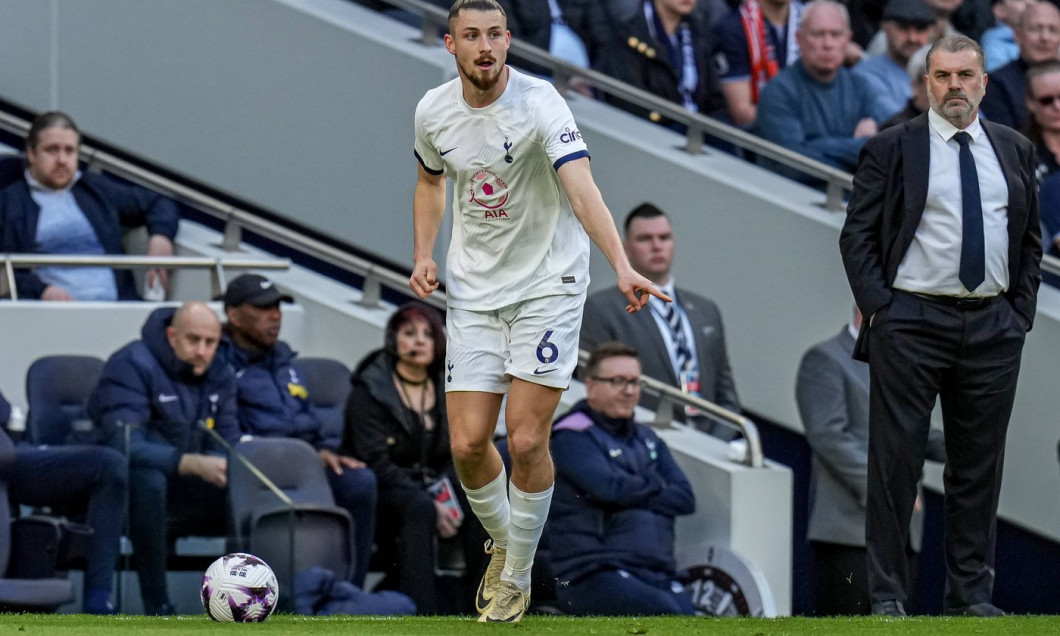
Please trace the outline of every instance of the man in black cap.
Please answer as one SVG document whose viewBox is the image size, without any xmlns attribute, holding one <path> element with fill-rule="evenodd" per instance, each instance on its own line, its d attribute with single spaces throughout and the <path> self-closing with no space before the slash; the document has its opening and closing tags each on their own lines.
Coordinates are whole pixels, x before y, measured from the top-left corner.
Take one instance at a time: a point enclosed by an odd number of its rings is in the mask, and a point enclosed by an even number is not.
<svg viewBox="0 0 1060 636">
<path fill-rule="evenodd" d="M 337 503 L 348 510 L 355 524 L 356 562 L 353 583 L 362 586 L 374 537 L 377 492 L 375 474 L 358 459 L 338 454 L 342 430 L 326 430 L 309 400 L 308 392 L 292 363 L 297 354 L 284 342 L 279 340 L 282 318 L 280 302 L 293 303 L 293 298 L 279 290 L 271 280 L 257 274 L 243 274 L 230 282 L 224 297 L 224 308 L 227 319 L 218 353 L 237 375 L 238 419 L 242 433 L 263 437 L 292 437 L 305 440 L 317 449 Z"/>
<path fill-rule="evenodd" d="M 884 54 L 868 57 L 854 67 L 853 72 L 866 80 L 889 118 L 901 111 L 912 96 L 912 89 L 907 69 L 908 63 L 913 54 L 936 38 L 936 21 L 934 11 L 922 0 L 891 0 L 886 4 L 882 17 L 881 29 L 886 39 L 886 50 Z"/>
</svg>

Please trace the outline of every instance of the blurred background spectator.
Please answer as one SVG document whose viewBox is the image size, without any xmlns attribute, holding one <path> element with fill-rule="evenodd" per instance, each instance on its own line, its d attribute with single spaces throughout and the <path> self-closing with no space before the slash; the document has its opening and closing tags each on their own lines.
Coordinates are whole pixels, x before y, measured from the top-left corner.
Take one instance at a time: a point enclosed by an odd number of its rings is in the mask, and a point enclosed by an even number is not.
<svg viewBox="0 0 1060 636">
<path fill-rule="evenodd" d="M 996 23 L 984 32 L 981 39 L 981 43 L 986 59 L 986 71 L 991 74 L 995 70 L 1019 57 L 1019 47 L 1013 28 L 1018 22 L 1029 0 L 994 0 L 992 11 Z"/>
</svg>

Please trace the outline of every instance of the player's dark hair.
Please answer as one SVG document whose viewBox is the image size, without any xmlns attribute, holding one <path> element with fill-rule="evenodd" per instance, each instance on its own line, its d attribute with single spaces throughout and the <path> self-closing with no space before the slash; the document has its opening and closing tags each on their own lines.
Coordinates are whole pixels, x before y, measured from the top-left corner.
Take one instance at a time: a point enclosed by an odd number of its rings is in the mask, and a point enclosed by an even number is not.
<svg viewBox="0 0 1060 636">
<path fill-rule="evenodd" d="M 601 364 L 606 360 L 613 357 L 628 357 L 639 358 L 638 350 L 634 347 L 625 343 L 616 341 L 608 341 L 600 344 L 592 351 L 586 365 L 587 377 L 594 377 L 597 373 Z"/>
<path fill-rule="evenodd" d="M 643 203 L 632 209 L 627 215 L 624 222 L 624 232 L 627 236 L 630 226 L 635 219 L 647 219 L 656 218 L 661 216 L 665 217 L 666 215 L 660 208 L 650 203 Z"/>
<path fill-rule="evenodd" d="M 492 11 L 499 11 L 506 21 L 507 15 L 503 7 L 495 0 L 456 0 L 452 5 L 449 11 L 448 18 L 448 23 L 451 25 L 454 19 L 458 17 L 460 11 L 463 10 L 487 12 Z"/>
<path fill-rule="evenodd" d="M 385 350 L 392 360 L 397 361 L 397 332 L 406 324 L 415 319 L 420 318 L 426 321 L 430 327 L 433 344 L 433 361 L 428 367 L 428 374 L 433 377 L 440 372 L 443 366 L 446 353 L 446 339 L 444 322 L 439 311 L 423 302 L 413 301 L 398 308 L 388 321 L 385 330 Z"/>
<path fill-rule="evenodd" d="M 33 121 L 26 137 L 26 147 L 35 149 L 39 141 L 41 132 L 47 129 L 54 128 L 59 128 L 72 130 L 80 136 L 80 131 L 70 116 L 60 111 L 48 111 L 37 116 Z"/>
</svg>

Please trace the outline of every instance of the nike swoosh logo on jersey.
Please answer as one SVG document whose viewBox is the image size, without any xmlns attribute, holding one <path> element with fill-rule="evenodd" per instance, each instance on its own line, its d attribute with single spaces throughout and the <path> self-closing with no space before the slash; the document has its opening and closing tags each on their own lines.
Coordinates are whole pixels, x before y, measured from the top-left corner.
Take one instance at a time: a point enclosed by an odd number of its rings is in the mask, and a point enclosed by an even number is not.
<svg viewBox="0 0 1060 636">
<path fill-rule="evenodd" d="M 534 376 L 535 375 L 542 375 L 550 373 L 556 370 L 556 368 L 552 368 L 543 370 L 539 367 L 533 371 Z"/>
<path fill-rule="evenodd" d="M 451 152 L 457 148 L 458 147 L 454 147 L 450 149 L 439 153 L 439 156 L 443 156 L 443 157 Z"/>
<path fill-rule="evenodd" d="M 172 402 L 178 399 L 178 395 L 173 395 L 159 394 L 158 398 L 159 402 L 164 403 Z"/>
</svg>

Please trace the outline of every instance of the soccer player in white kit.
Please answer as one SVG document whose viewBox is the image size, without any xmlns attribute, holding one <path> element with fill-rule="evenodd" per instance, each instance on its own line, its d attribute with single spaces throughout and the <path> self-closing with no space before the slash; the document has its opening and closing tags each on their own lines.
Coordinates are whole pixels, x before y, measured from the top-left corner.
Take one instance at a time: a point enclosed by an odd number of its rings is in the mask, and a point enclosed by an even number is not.
<svg viewBox="0 0 1060 636">
<path fill-rule="evenodd" d="M 448 278 L 446 389 L 453 461 L 473 511 L 491 537 L 491 560 L 475 597 L 483 622 L 520 620 L 530 601 L 530 570 L 550 504 L 554 474 L 549 448 L 550 421 L 577 364 L 579 331 L 587 286 L 590 237 L 609 260 L 632 313 L 646 306 L 650 294 L 669 300 L 630 267 L 612 217 L 591 175 L 588 152 L 565 101 L 549 83 L 514 70 L 505 64 L 511 39 L 504 11 L 495 0 L 457 0 L 450 10 L 445 45 L 456 58 L 458 77 L 426 93 L 415 114 L 415 152 L 419 165 L 414 200 L 414 267 L 409 287 L 422 299 L 438 288 L 433 249 L 445 212 L 447 174 L 454 179 L 454 228 L 447 258 Z M 512 464 L 511 485 L 492 439 L 505 392 L 508 396 L 505 416 Z"/>
</svg>

